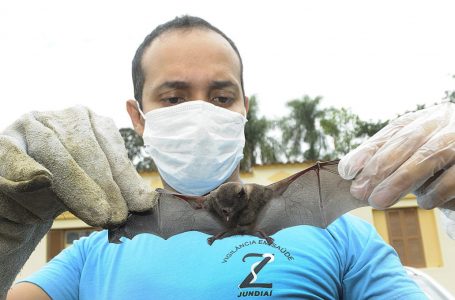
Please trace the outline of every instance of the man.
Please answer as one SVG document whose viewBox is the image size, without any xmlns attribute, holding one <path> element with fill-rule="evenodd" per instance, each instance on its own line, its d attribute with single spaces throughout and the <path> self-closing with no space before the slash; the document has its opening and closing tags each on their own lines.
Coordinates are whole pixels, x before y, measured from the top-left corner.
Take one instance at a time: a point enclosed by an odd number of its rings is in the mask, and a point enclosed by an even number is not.
<svg viewBox="0 0 455 300">
<path fill-rule="evenodd" d="M 8 299 L 149 299 L 228 299 L 254 296 L 258 298 L 279 297 L 287 299 L 359 299 L 382 298 L 427 299 L 417 286 L 408 279 L 395 252 L 383 242 L 372 226 L 356 218 L 346 215 L 333 222 L 326 230 L 310 226 L 298 226 L 280 231 L 273 236 L 276 244 L 268 245 L 256 237 L 239 235 L 216 241 L 211 247 L 207 243 L 207 235 L 199 232 L 186 232 L 165 240 L 150 234 L 142 234 L 119 245 L 108 243 L 106 231 L 93 234 L 88 238 L 76 242 L 34 275 L 15 285 L 8 294 Z M 248 109 L 248 100 L 244 93 L 242 75 L 242 62 L 236 47 L 224 34 L 201 19 L 185 16 L 161 25 L 147 37 L 138 50 L 133 63 L 133 75 L 136 100 L 128 100 L 127 109 L 136 131 L 141 134 L 160 172 L 165 189 L 189 194 L 202 195 L 226 181 L 240 181 L 238 165 L 241 155 L 244 118 Z M 110 215 L 109 220 L 124 221 L 124 216 Z M 80 206 L 71 210 L 78 215 Z M 90 164 L 81 166 L 88 169 Z M 66 206 L 74 205 L 65 201 Z M 100 144 L 104 141 L 98 136 Z M 88 212 L 85 217 L 91 219 Z"/>
</svg>

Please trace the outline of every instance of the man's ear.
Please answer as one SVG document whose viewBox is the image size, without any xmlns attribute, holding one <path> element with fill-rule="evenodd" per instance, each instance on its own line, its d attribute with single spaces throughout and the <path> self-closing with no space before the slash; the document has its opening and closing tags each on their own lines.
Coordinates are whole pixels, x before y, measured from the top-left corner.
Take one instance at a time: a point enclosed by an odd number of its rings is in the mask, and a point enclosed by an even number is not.
<svg viewBox="0 0 455 300">
<path fill-rule="evenodd" d="M 249 105 L 249 99 L 246 95 L 244 98 L 244 101 L 246 113 L 248 113 Z"/>
<path fill-rule="evenodd" d="M 144 127 L 145 120 L 142 117 L 138 109 L 138 105 L 136 100 L 131 99 L 126 101 L 126 108 L 129 115 L 131 119 L 135 132 L 141 136 L 143 135 Z"/>
</svg>

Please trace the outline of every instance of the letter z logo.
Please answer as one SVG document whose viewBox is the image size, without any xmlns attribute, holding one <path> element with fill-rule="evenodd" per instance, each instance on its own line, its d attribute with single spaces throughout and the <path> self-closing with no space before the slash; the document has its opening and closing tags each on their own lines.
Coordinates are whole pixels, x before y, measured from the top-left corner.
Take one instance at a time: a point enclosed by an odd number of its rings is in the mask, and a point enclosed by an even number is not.
<svg viewBox="0 0 455 300">
<path fill-rule="evenodd" d="M 249 253 L 244 256 L 242 260 L 244 263 L 246 258 L 251 257 L 263 257 L 263 259 L 252 264 L 251 267 L 251 272 L 247 275 L 243 281 L 239 286 L 239 288 L 272 288 L 272 283 L 256 283 L 257 275 L 263 268 L 265 265 L 274 261 L 274 255 L 269 253 L 260 254 L 256 253 Z"/>
</svg>

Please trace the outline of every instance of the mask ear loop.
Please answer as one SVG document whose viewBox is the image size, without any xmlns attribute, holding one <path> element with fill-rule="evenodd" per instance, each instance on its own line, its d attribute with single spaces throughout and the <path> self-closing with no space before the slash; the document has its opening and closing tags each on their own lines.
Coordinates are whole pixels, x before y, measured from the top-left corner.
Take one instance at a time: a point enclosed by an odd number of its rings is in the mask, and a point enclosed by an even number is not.
<svg viewBox="0 0 455 300">
<path fill-rule="evenodd" d="M 140 114 L 144 120 L 145 122 L 146 118 L 145 115 L 142 111 L 140 107 L 139 101 L 137 99 L 136 102 L 137 108 Z"/>
<path fill-rule="evenodd" d="M 138 100 L 136 100 L 136 103 L 137 109 L 144 120 L 145 123 L 146 119 L 145 115 L 141 109 L 140 106 L 140 104 Z M 151 146 L 147 145 L 145 145 L 145 155 L 151 158 L 152 157 L 150 153 L 147 149 Z"/>
</svg>

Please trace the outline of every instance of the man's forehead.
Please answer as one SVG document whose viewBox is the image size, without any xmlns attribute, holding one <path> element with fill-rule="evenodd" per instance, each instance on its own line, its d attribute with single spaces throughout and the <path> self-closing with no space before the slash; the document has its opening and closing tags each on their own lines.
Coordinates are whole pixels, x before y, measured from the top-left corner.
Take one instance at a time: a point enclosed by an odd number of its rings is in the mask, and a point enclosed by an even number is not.
<svg viewBox="0 0 455 300">
<path fill-rule="evenodd" d="M 145 51 L 142 60 L 142 66 L 145 73 L 152 71 L 157 67 L 172 63 L 191 62 L 197 63 L 198 61 L 211 62 L 206 58 L 213 58 L 212 62 L 229 64 L 240 74 L 241 70 L 240 59 L 236 52 L 225 38 L 216 32 L 212 30 L 204 28 L 185 28 L 183 29 L 171 29 L 159 35 L 149 46 Z"/>
</svg>

